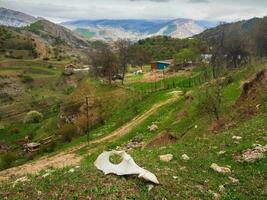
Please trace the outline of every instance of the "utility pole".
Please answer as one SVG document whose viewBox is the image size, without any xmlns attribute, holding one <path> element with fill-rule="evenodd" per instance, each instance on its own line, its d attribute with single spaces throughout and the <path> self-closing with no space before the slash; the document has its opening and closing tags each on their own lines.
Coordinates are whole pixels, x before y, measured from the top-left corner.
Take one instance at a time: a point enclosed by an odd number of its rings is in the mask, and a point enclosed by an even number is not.
<svg viewBox="0 0 267 200">
<path fill-rule="evenodd" d="M 89 98 L 87 95 L 86 100 L 86 115 L 87 119 L 86 126 L 87 142 L 89 143 Z"/>
</svg>

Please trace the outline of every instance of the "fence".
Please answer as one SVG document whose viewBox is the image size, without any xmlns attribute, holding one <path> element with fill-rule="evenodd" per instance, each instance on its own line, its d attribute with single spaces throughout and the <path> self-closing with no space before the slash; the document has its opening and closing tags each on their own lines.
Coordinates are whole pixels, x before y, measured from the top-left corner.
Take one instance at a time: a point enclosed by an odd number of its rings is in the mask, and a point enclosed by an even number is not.
<svg viewBox="0 0 267 200">
<path fill-rule="evenodd" d="M 141 86 L 140 88 L 144 93 L 159 92 L 157 91 L 168 90 L 178 88 L 185 89 L 190 88 L 201 85 L 209 81 L 213 78 L 213 74 L 212 71 L 207 71 L 209 70 L 199 73 L 199 74 L 192 77 L 186 78 L 178 78 L 180 79 L 174 78 L 170 78 L 164 79 L 160 81 L 152 83 L 149 83 L 149 87 L 148 85 L 143 86 L 143 89 Z"/>
</svg>

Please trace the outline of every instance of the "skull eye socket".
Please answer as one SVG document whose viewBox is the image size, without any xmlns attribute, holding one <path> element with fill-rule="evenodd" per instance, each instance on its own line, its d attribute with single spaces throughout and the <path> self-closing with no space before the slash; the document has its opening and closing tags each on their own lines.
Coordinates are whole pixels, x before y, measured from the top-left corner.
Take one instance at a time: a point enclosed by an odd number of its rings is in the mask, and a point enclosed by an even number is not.
<svg viewBox="0 0 267 200">
<path fill-rule="evenodd" d="M 122 156 L 121 156 L 117 154 L 114 154 L 109 157 L 109 161 L 113 164 L 118 164 L 122 162 L 123 160 Z"/>
</svg>

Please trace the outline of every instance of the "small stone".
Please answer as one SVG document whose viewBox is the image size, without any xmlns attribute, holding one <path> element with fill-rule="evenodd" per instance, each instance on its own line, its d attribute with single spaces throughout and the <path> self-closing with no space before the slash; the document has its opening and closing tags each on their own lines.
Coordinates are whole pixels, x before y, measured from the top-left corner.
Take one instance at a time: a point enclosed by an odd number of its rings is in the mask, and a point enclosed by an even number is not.
<svg viewBox="0 0 267 200">
<path fill-rule="evenodd" d="M 38 190 L 37 193 L 38 196 L 42 195 L 42 192 Z"/>
<path fill-rule="evenodd" d="M 185 154 L 184 154 L 180 157 L 184 160 L 189 160 L 190 158 Z"/>
<path fill-rule="evenodd" d="M 220 151 L 216 154 L 221 155 L 222 155 L 226 153 L 226 151 Z"/>
<path fill-rule="evenodd" d="M 148 130 L 151 132 L 153 132 L 157 130 L 158 128 L 158 126 L 154 123 L 153 122 L 151 126 L 148 126 Z"/>
<path fill-rule="evenodd" d="M 245 151 L 243 153 L 241 157 L 242 158 L 239 158 L 240 161 L 251 162 L 251 163 L 254 162 L 259 159 L 263 159 L 265 156 L 266 151 L 267 153 L 267 145 L 263 146 L 262 145 L 258 145 L 256 146 L 252 149 L 248 149 Z"/>
<path fill-rule="evenodd" d="M 69 173 L 73 173 L 75 170 L 76 169 L 72 168 L 69 170 Z"/>
<path fill-rule="evenodd" d="M 165 155 L 160 155 L 159 157 L 161 161 L 165 162 L 169 162 L 173 159 L 173 155 L 171 154 L 167 154 Z"/>
<path fill-rule="evenodd" d="M 13 187 L 16 187 L 14 186 L 18 183 L 28 182 L 30 180 L 25 176 L 20 178 L 19 178 L 13 183 Z"/>
<path fill-rule="evenodd" d="M 76 169 L 80 168 L 80 166 L 75 166 Z"/>
<path fill-rule="evenodd" d="M 219 191 L 222 193 L 225 192 L 225 188 L 224 185 L 220 185 L 219 187 Z"/>
<path fill-rule="evenodd" d="M 198 125 L 195 125 L 194 128 L 197 129 L 198 127 Z"/>
<path fill-rule="evenodd" d="M 260 144 L 254 144 L 251 146 L 256 147 L 262 147 L 262 145 Z"/>
<path fill-rule="evenodd" d="M 235 183 L 239 183 L 239 180 L 230 176 L 228 177 L 231 182 L 235 184 Z"/>
<path fill-rule="evenodd" d="M 138 135 L 132 139 L 132 142 L 140 143 L 143 142 L 144 138 L 144 135 L 142 134 L 140 134 Z"/>
<path fill-rule="evenodd" d="M 148 191 L 151 191 L 152 190 L 154 186 L 150 184 L 149 186 L 148 184 Z"/>
<path fill-rule="evenodd" d="M 225 174 L 226 173 L 231 173 L 231 169 L 227 167 L 221 167 L 215 163 L 214 163 L 209 167 L 212 169 L 217 172 Z"/>
<path fill-rule="evenodd" d="M 239 140 L 243 139 L 242 138 L 241 136 L 233 136 L 232 139 Z"/>
<path fill-rule="evenodd" d="M 178 176 L 173 176 L 173 179 L 178 179 Z"/>
<path fill-rule="evenodd" d="M 215 200 L 219 200 L 220 198 L 220 194 L 217 193 L 211 190 L 208 191 L 208 192 L 213 195 L 213 199 Z"/>
<path fill-rule="evenodd" d="M 185 171 L 186 169 L 186 167 L 185 166 L 178 168 L 182 171 Z"/>
<path fill-rule="evenodd" d="M 44 178 L 50 175 L 50 173 L 45 173 L 45 174 L 41 176 Z"/>
<path fill-rule="evenodd" d="M 203 192 L 204 188 L 203 185 L 196 185 L 196 188 L 202 192 Z"/>
</svg>

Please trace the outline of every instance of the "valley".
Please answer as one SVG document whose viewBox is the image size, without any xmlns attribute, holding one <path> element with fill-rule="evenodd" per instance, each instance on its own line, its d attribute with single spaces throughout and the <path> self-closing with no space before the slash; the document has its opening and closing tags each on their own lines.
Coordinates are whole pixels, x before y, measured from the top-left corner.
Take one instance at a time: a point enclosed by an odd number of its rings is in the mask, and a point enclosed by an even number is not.
<svg viewBox="0 0 267 200">
<path fill-rule="evenodd" d="M 267 17 L 218 24 L 216 20 L 192 20 L 183 18 L 154 20 L 144 19 L 95 19 L 73 20 L 57 23 L 9 9 L 0 8 L 0 199 L 183 199 L 266 199 L 266 181 L 267 167 L 266 163 L 267 141 Z M 110 165 L 117 169 L 119 173 L 104 174 L 95 163 L 101 153 L 106 151 L 117 152 L 118 156 L 109 156 Z M 159 180 L 158 185 L 144 174 L 134 173 L 128 176 L 126 172 L 135 170 L 133 163 L 152 173 Z M 125 153 L 129 154 L 126 159 L 121 156 Z M 101 161 L 103 166 L 108 166 L 107 162 Z M 165 1 L 153 2 L 164 5 Z"/>
</svg>

